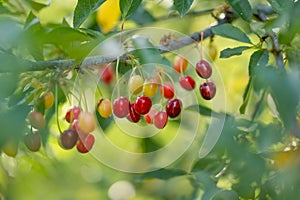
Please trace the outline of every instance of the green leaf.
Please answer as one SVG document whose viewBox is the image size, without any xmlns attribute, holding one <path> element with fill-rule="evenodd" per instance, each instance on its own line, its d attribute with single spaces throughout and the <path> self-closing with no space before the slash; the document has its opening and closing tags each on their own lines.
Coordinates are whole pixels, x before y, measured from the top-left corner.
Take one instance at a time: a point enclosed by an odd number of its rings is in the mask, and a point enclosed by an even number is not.
<svg viewBox="0 0 300 200">
<path fill-rule="evenodd" d="M 278 13 L 281 13 L 284 7 L 284 5 L 286 2 L 287 1 L 277 0 L 267 0 L 271 5 L 274 11 Z"/>
<path fill-rule="evenodd" d="M 74 13 L 73 22 L 73 26 L 76 28 L 78 28 L 88 17 L 91 14 L 102 4 L 106 1 L 104 0 L 78 0 L 78 2 L 75 9 Z"/>
<path fill-rule="evenodd" d="M 132 20 L 136 23 L 140 25 L 142 25 L 146 23 L 150 23 L 155 21 L 155 19 L 150 12 L 143 8 L 143 6 L 139 6 L 137 10 L 131 15 L 127 18 Z"/>
<path fill-rule="evenodd" d="M 179 12 L 180 16 L 182 17 L 187 13 L 191 6 L 194 0 L 174 0 L 174 5 L 175 9 Z"/>
<path fill-rule="evenodd" d="M 156 171 L 148 172 L 144 174 L 138 178 L 138 181 L 141 181 L 145 179 L 151 178 L 155 178 L 165 180 L 169 180 L 167 179 L 173 178 L 177 176 L 187 175 L 187 172 L 179 169 L 167 169 L 163 168 Z"/>
<path fill-rule="evenodd" d="M 228 38 L 242 42 L 252 44 L 250 40 L 246 34 L 238 28 L 230 24 L 223 24 L 221 25 L 212 27 L 212 30 L 214 34 L 227 38 Z"/>
<path fill-rule="evenodd" d="M 243 51 L 248 49 L 252 47 L 249 46 L 241 46 L 233 48 L 228 48 L 221 51 L 220 58 L 228 58 L 232 56 L 239 55 L 240 55 L 244 52 Z"/>
<path fill-rule="evenodd" d="M 216 117 L 225 117 L 223 116 L 227 114 L 226 113 L 218 112 L 216 112 L 207 107 L 206 107 L 202 105 L 191 105 L 193 106 L 189 106 L 185 109 L 187 110 L 196 111 L 200 113 L 201 115 L 205 116 L 209 116 L 209 117 L 213 115 Z"/>
<path fill-rule="evenodd" d="M 135 50 L 133 52 L 134 56 L 139 59 L 140 64 L 147 64 L 152 63 L 161 64 L 169 66 L 171 65 L 169 61 L 161 55 L 159 51 L 150 41 L 148 37 L 141 35 L 135 35 L 132 39 L 133 45 L 135 48 Z"/>
<path fill-rule="evenodd" d="M 243 114 L 244 114 L 250 98 L 250 96 L 252 89 L 252 78 L 250 78 L 247 84 L 246 88 L 244 92 L 243 98 L 243 102 L 239 109 L 240 113 Z"/>
<path fill-rule="evenodd" d="M 300 11 L 299 13 L 300 7 L 300 2 L 298 1 L 294 3 L 291 8 L 288 8 L 284 10 L 284 14 L 281 16 L 285 18 L 287 26 L 282 26 L 282 27 L 279 34 L 279 42 L 285 44 L 290 44 L 294 39 L 296 35 L 300 33 L 300 24 L 298 19 L 300 18 Z M 288 5 L 284 4 L 284 7 L 288 7 Z"/>
<path fill-rule="evenodd" d="M 38 11 L 39 11 L 44 8 L 48 6 L 47 4 L 38 3 L 34 1 L 30 0 L 26 0 L 26 4 L 27 2 L 33 10 Z"/>
<path fill-rule="evenodd" d="M 7 14 L 11 12 L 5 7 L 4 7 L 2 3 L 1 2 L 0 7 L 0 14 Z"/>
<path fill-rule="evenodd" d="M 249 64 L 248 68 L 249 72 L 249 76 L 252 77 L 253 73 L 253 71 L 256 67 L 261 66 L 266 66 L 268 62 L 269 58 L 269 52 L 266 50 L 258 50 L 251 55 Z"/>
<path fill-rule="evenodd" d="M 243 95 L 243 102 L 239 110 L 241 114 L 244 114 L 249 101 L 251 92 L 253 87 L 252 83 L 253 81 L 253 73 L 254 69 L 260 66 L 262 66 L 262 67 L 267 65 L 269 59 L 269 55 L 268 51 L 264 50 L 257 50 L 251 55 L 249 64 L 248 68 L 250 77 Z"/>
<path fill-rule="evenodd" d="M 213 200 L 238 200 L 239 198 L 238 194 L 233 190 L 224 190 L 217 192 L 212 199 Z"/>
<path fill-rule="evenodd" d="M 228 0 L 228 2 L 239 16 L 243 19 L 248 22 L 251 22 L 252 16 L 252 10 L 251 5 L 250 5 L 248 0 Z"/>
<path fill-rule="evenodd" d="M 138 8 L 142 1 L 143 0 L 120 0 L 119 5 L 120 3 L 120 8 L 122 15 L 123 20 L 125 20 L 127 16 L 128 16 L 135 12 Z"/>
</svg>

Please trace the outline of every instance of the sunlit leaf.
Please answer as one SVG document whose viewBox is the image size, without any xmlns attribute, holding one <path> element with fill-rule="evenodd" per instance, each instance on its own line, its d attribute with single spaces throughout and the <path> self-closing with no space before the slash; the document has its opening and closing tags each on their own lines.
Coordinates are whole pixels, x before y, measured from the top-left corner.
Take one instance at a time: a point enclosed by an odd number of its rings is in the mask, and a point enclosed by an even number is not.
<svg viewBox="0 0 300 200">
<path fill-rule="evenodd" d="M 130 15 L 135 12 L 138 8 L 142 1 L 143 0 L 120 0 L 120 9 L 122 14 L 123 20 Z"/>
<path fill-rule="evenodd" d="M 250 22 L 252 18 L 252 9 L 250 4 L 248 0 L 228 0 L 228 2 L 240 17 L 245 20 L 245 21 Z"/>
<path fill-rule="evenodd" d="M 252 47 L 246 46 L 238 46 L 240 47 L 231 48 L 227 48 L 221 51 L 220 56 L 220 58 L 228 58 L 232 56 L 239 55 L 240 55 L 244 52 L 243 51 L 248 49 Z"/>
<path fill-rule="evenodd" d="M 174 0 L 174 5 L 175 9 L 179 12 L 180 16 L 182 17 L 187 13 L 191 6 L 194 0 Z"/>
<path fill-rule="evenodd" d="M 75 9 L 74 14 L 73 20 L 73 24 L 75 28 L 79 27 L 89 16 L 92 13 L 102 4 L 106 1 L 104 0 L 78 0 L 78 2 Z"/>
<path fill-rule="evenodd" d="M 242 31 L 238 28 L 230 24 L 223 24 L 219 26 L 212 27 L 212 30 L 214 34 L 219 35 L 223 37 L 228 38 L 242 42 L 251 44 L 251 42 L 247 35 Z"/>
</svg>

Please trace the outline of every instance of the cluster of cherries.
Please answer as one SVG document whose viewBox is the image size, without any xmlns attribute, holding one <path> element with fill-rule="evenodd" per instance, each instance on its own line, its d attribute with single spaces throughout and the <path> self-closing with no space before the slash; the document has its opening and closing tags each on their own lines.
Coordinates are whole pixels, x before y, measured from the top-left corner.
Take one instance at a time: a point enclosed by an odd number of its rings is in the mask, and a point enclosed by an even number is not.
<svg viewBox="0 0 300 200">
<path fill-rule="evenodd" d="M 215 96 L 216 92 L 216 88 L 215 84 L 211 81 L 207 80 L 211 77 L 212 73 L 212 68 L 208 62 L 203 59 L 200 59 L 200 61 L 196 63 L 196 71 L 199 76 L 204 79 L 206 79 L 206 82 L 202 83 L 199 88 L 201 96 L 206 100 L 210 100 Z M 195 87 L 195 81 L 192 77 L 188 75 L 184 75 L 183 72 L 187 69 L 188 65 L 188 62 L 184 57 L 180 56 L 176 56 L 174 60 L 174 70 L 182 75 L 179 78 L 179 82 L 182 87 L 187 90 L 193 90 Z"/>
<path fill-rule="evenodd" d="M 154 126 L 160 129 L 164 128 L 168 122 L 168 118 L 176 118 L 181 113 L 182 105 L 182 101 L 179 99 L 174 97 L 175 95 L 173 81 L 162 81 L 162 77 L 158 78 L 157 76 L 148 78 L 144 81 L 143 77 L 139 74 L 134 74 L 129 77 L 128 86 L 129 93 L 133 96 L 137 96 L 132 102 L 127 97 L 123 96 L 116 98 L 112 104 L 109 99 L 101 99 L 96 107 L 101 117 L 108 118 L 113 113 L 115 117 L 122 118 L 126 118 L 131 122 L 136 123 L 140 121 L 143 117 L 146 122 L 150 124 L 154 124 Z M 209 63 L 203 59 L 201 59 L 196 65 L 196 72 L 201 78 L 206 79 L 206 82 L 202 83 L 199 88 L 201 96 L 206 100 L 212 99 L 216 93 L 216 87 L 214 83 L 208 80 L 212 74 L 212 69 Z M 188 68 L 188 61 L 182 56 L 176 56 L 174 60 L 174 64 L 173 66 L 175 71 L 181 74 L 179 78 L 179 82 L 182 88 L 189 91 L 193 90 L 196 84 L 195 80 L 189 75 L 184 75 L 183 72 Z M 158 83 L 160 83 L 160 87 L 159 89 L 161 96 L 167 100 L 165 107 L 165 109 L 157 110 L 152 107 L 152 97 L 157 94 L 158 87 Z M 101 80 L 105 83 L 109 84 L 114 76 L 111 66 L 101 68 Z"/>
<path fill-rule="evenodd" d="M 92 148 L 95 142 L 95 138 L 93 134 L 89 133 L 91 132 L 95 129 L 96 125 L 96 119 L 93 113 L 88 112 L 84 112 L 78 107 L 75 106 L 71 108 L 66 112 L 65 119 L 66 121 L 71 124 L 70 128 L 60 133 L 59 138 L 58 140 L 61 147 L 65 149 L 71 149 L 76 146 L 77 151 L 81 153 L 85 153 L 89 152 Z"/>
</svg>

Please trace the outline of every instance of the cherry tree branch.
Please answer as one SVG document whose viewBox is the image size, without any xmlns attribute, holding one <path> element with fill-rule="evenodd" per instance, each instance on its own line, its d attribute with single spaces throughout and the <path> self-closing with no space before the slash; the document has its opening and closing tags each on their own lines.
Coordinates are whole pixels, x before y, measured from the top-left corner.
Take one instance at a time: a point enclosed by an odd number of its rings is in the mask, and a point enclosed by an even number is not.
<svg viewBox="0 0 300 200">
<path fill-rule="evenodd" d="M 232 10 L 225 10 L 225 17 L 218 20 L 216 24 L 205 29 L 187 36 L 176 39 L 170 41 L 168 45 L 160 45 L 156 47 L 161 53 L 164 53 L 176 50 L 195 43 L 201 41 L 201 33 L 203 33 L 203 40 L 212 36 L 213 36 L 212 27 L 219 26 L 226 23 L 230 23 L 239 17 Z M 75 65 L 75 59 L 56 60 L 42 61 L 35 61 L 37 62 L 27 60 L 23 60 L 15 58 L 14 62 L 18 63 L 18 66 L 23 66 L 17 70 L 18 72 L 35 71 L 40 71 L 48 69 L 57 69 L 62 70 L 69 69 Z M 113 62 L 117 59 L 115 56 L 100 55 L 96 56 L 86 57 L 77 67 L 85 67 L 102 64 Z M 254 9 L 254 16 L 258 13 L 264 13 L 267 15 L 274 14 L 274 11 L 269 7 L 262 6 L 264 7 L 259 7 Z M 5 69 L 0 69 L 0 73 L 7 72 L 16 71 L 16 69 L 3 68 Z M 126 58 L 126 55 L 120 56 Z M 195 15 L 195 13 L 192 14 Z"/>
</svg>

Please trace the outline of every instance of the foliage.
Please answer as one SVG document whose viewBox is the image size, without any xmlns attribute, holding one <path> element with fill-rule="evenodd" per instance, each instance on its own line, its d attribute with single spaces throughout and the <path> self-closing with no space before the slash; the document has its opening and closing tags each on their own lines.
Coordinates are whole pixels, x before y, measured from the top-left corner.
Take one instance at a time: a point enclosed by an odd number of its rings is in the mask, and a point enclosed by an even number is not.
<svg viewBox="0 0 300 200">
<path fill-rule="evenodd" d="M 119 6 L 110 6 L 106 11 L 100 12 L 106 1 L 100 0 L 79 0 L 70 14 L 62 8 L 65 16 L 58 24 L 41 21 L 41 13 L 52 6 L 42 1 L 20 0 L 10 0 L 0 2 L 0 148 L 4 148 L 5 144 L 14 141 L 18 143 L 18 155 L 14 158 L 9 158 L 2 152 L 0 163 L 0 194 L 6 199 L 61 199 L 88 199 L 83 194 L 90 194 L 91 199 L 110 198 L 108 190 L 112 184 L 120 179 L 125 179 L 131 182 L 137 190 L 134 199 L 278 199 L 296 199 L 300 194 L 296 186 L 300 184 L 298 170 L 300 165 L 299 152 L 300 123 L 299 100 L 300 91 L 299 66 L 300 61 L 299 40 L 300 26 L 298 22 L 300 10 L 300 1 L 286 0 L 269 0 L 265 2 L 242 0 L 216 0 L 206 4 L 202 1 L 184 0 L 173 0 L 171 4 L 155 3 L 149 1 L 119 0 Z M 211 34 L 201 42 L 201 49 L 209 42 L 223 48 L 216 62 L 220 67 L 220 75 L 225 81 L 238 82 L 240 74 L 234 74 L 232 66 L 221 67 L 226 61 L 247 73 L 242 80 L 242 91 L 235 91 L 232 85 L 225 85 L 224 90 L 238 95 L 238 102 L 232 96 L 226 99 L 234 109 L 217 109 L 197 96 L 198 104 L 185 107 L 185 112 L 200 115 L 199 129 L 190 148 L 175 162 L 162 169 L 153 168 L 153 171 L 134 174 L 122 173 L 102 165 L 90 155 L 85 156 L 59 149 L 56 139 L 61 128 L 66 129 L 70 127 L 63 119 L 66 108 L 76 102 L 89 109 L 96 105 L 87 105 L 83 92 L 89 88 L 91 83 L 100 79 L 98 72 L 100 68 L 109 64 L 113 67 L 117 78 L 124 76 L 122 80 L 127 84 L 129 79 L 126 73 L 132 69 L 143 75 L 138 66 L 143 65 L 152 67 L 154 62 L 172 71 L 174 54 L 178 53 L 195 60 L 195 55 L 189 54 L 194 46 L 186 43 L 191 38 L 172 35 L 154 35 L 150 38 L 141 34 L 132 38 L 128 36 L 134 28 L 146 28 L 149 24 L 155 26 L 168 26 L 169 19 L 172 25 L 179 30 L 188 30 L 184 34 L 191 34 L 195 29 L 198 33 L 198 41 L 191 41 L 198 44 L 209 20 L 218 22 L 205 30 Z M 105 135 L 127 151 L 134 149 L 135 153 L 154 152 L 171 142 L 180 125 L 189 134 L 189 122 L 179 125 L 178 119 L 170 120 L 170 126 L 159 135 L 149 139 L 121 135 L 117 125 L 112 118 L 104 118 L 95 113 Z M 203 157 L 197 156 L 206 132 L 211 123 L 211 119 L 224 120 L 220 136 L 210 152 Z M 24 135 L 38 131 L 42 138 L 43 146 L 39 153 L 28 152 L 23 143 Z M 33 110 L 39 111 L 46 119 L 47 127 L 42 130 L 33 130 L 27 116 Z M 96 99 L 114 95 L 117 80 L 112 84 L 97 83 Z M 55 98 L 54 106 L 45 110 L 43 95 L 49 91 L 53 91 Z M 129 163 L 138 166 L 146 166 L 156 161 L 150 159 L 142 163 Z M 111 158 L 116 157 L 128 165 L 127 160 L 113 152 L 109 152 Z M 115 20 L 109 18 L 109 9 L 115 9 Z M 111 37 L 119 38 L 119 44 L 109 43 Z M 104 49 L 97 49 L 101 42 L 108 42 Z M 52 191 L 49 197 L 43 196 L 48 189 Z M 37 191 L 21 193 L 38 187 Z M 91 170 L 79 171 L 88 166 Z M 61 2 L 60 6 L 72 7 Z M 161 38 L 160 43 L 156 41 L 157 37 Z M 202 25 L 197 24 L 200 17 Z M 73 194 L 73 188 L 79 189 Z M 210 140 L 213 136 L 205 135 Z"/>
</svg>

